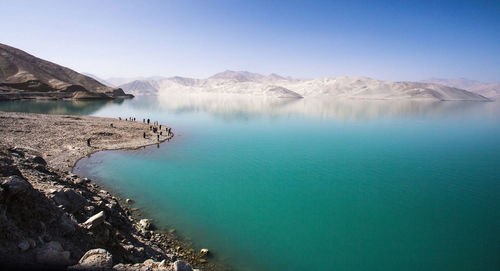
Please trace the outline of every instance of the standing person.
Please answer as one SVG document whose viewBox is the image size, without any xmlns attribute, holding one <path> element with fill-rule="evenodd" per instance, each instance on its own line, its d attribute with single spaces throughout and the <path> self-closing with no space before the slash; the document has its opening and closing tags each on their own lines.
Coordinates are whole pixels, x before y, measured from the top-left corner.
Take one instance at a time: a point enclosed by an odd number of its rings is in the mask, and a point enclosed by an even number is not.
<svg viewBox="0 0 500 271">
<path fill-rule="evenodd" d="M 143 136 L 144 140 L 146 137 L 146 133 L 144 131 Z"/>
<path fill-rule="evenodd" d="M 149 125 L 150 123 L 150 119 L 148 117 L 147 122 Z"/>
<path fill-rule="evenodd" d="M 159 129 L 161 130 L 162 125 L 159 125 Z"/>
<path fill-rule="evenodd" d="M 160 135 L 158 133 L 157 137 L 157 141 L 159 141 L 159 139 Z"/>
<path fill-rule="evenodd" d="M 87 140 L 87 146 L 90 147 L 91 145 L 91 140 L 89 137 Z"/>
</svg>

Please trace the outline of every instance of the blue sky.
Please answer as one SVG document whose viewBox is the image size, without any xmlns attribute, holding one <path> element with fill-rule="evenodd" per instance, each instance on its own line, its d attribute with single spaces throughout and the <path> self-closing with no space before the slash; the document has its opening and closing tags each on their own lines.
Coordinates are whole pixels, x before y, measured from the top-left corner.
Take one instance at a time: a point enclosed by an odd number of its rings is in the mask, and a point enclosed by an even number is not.
<svg viewBox="0 0 500 271">
<path fill-rule="evenodd" d="M 89 72 L 104 78 L 116 76 L 124 77 L 157 75 L 172 76 L 206 77 L 223 70 L 245 70 L 267 74 L 272 72 L 284 75 L 305 78 L 347 76 L 366 76 L 387 80 L 419 80 L 431 77 L 464 77 L 486 81 L 500 81 L 500 1 L 236 1 L 40 1 L 0 0 L 1 13 L 0 20 L 0 42 L 19 48 L 37 56 L 82 72 Z"/>
</svg>

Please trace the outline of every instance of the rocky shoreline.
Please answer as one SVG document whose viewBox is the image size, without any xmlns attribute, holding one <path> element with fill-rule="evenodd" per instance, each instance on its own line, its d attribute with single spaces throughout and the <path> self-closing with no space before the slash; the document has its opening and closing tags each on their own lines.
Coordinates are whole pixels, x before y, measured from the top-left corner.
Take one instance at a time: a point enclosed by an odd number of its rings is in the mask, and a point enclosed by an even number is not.
<svg viewBox="0 0 500 271">
<path fill-rule="evenodd" d="M 107 149 L 134 148 L 158 143 L 158 137 L 153 138 L 154 133 L 147 123 L 92 117 L 0 112 L 0 131 L 2 135 L 0 142 L 0 268 L 12 267 L 25 269 L 120 270 L 227 270 L 227 267 L 221 267 L 211 262 L 209 250 L 197 251 L 182 242 L 171 232 L 156 231 L 150 220 L 138 217 L 129 204 L 131 200 L 121 200 L 103 189 L 89 179 L 74 175 L 69 171 L 78 159 L 93 152 Z M 50 128 L 59 121 L 69 122 L 64 129 Z M 99 134 L 92 139 L 91 147 L 85 146 L 85 136 Z M 74 129 L 78 132 L 71 137 L 63 132 Z M 26 128 L 33 125 L 29 133 L 20 126 Z M 133 136 L 126 136 L 133 130 Z M 161 141 L 171 138 L 164 136 Z M 44 140 L 34 140 L 41 136 Z"/>
</svg>

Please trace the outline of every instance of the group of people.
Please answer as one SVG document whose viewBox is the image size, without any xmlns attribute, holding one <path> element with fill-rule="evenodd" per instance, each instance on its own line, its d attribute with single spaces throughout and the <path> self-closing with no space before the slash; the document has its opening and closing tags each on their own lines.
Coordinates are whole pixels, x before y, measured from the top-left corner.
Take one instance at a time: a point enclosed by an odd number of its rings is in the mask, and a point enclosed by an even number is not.
<svg viewBox="0 0 500 271">
<path fill-rule="evenodd" d="M 123 118 L 123 120 L 130 121 L 136 121 L 136 118 L 134 117 L 129 117 L 127 118 Z M 120 117 L 117 118 L 120 120 L 122 120 L 122 118 Z"/>
<path fill-rule="evenodd" d="M 143 118 L 143 123 L 147 123 L 149 125 L 150 131 L 153 131 L 153 133 L 157 134 L 157 140 L 159 143 L 160 139 L 160 135 L 161 137 L 163 135 L 162 126 L 158 121 L 151 122 L 151 121 L 148 117 L 148 119 Z M 167 127 L 165 127 L 166 136 L 169 137 L 172 135 L 171 128 Z M 127 118 L 123 118 L 124 120 L 131 121 L 136 121 L 136 118 L 134 117 L 129 117 Z M 143 138 L 146 139 L 146 132 L 143 132 Z M 122 120 L 121 116 L 120 118 L 119 116 L 119 120 Z"/>
<path fill-rule="evenodd" d="M 161 137 L 163 135 L 162 126 L 158 121 L 154 121 L 151 125 L 151 123 L 150 119 L 143 119 L 143 123 L 147 123 L 149 125 L 150 131 L 153 131 L 153 133 L 157 134 L 157 140 L 159 143 L 160 139 L 160 135 Z M 172 128 L 166 127 L 165 128 L 166 136 L 169 137 L 167 140 L 169 140 L 172 134 L 171 129 Z M 133 121 L 137 121 L 135 117 L 130 117 L 126 118 L 118 117 L 119 120 Z M 87 138 L 86 141 L 86 145 L 91 148 L 91 138 Z M 143 132 L 143 138 L 146 139 L 146 132 Z M 113 123 L 111 123 L 109 127 L 114 128 Z"/>
</svg>

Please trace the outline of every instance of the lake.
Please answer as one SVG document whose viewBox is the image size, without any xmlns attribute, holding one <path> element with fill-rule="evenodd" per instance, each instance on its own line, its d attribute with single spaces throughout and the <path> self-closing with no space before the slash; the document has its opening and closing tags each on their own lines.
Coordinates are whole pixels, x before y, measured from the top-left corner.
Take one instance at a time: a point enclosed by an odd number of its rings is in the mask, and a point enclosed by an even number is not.
<svg viewBox="0 0 500 271">
<path fill-rule="evenodd" d="M 124 198 L 128 198 L 160 227 L 166 229 L 174 228 L 180 236 L 192 239 L 197 249 L 208 247 L 214 256 L 213 260 L 228 264 L 238 270 L 500 270 L 500 102 L 365 101 L 353 100 L 328 101 L 311 99 L 258 99 L 222 96 L 158 96 L 106 102 L 44 102 L 24 101 L 0 103 L 0 110 L 120 117 L 150 118 L 173 127 L 175 137 L 169 142 L 136 150 L 109 151 L 97 153 L 80 161 L 75 168 L 76 173 L 90 178 Z"/>
</svg>

